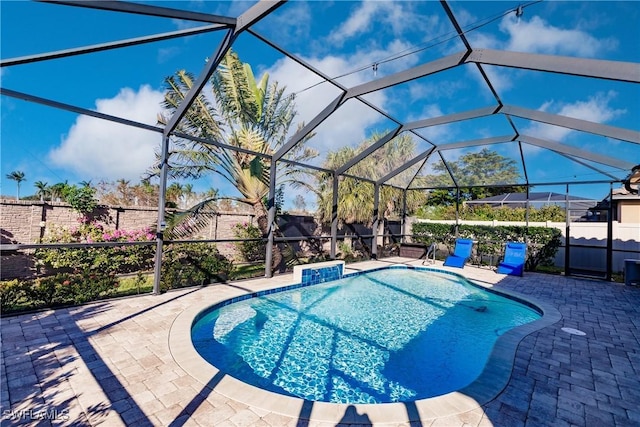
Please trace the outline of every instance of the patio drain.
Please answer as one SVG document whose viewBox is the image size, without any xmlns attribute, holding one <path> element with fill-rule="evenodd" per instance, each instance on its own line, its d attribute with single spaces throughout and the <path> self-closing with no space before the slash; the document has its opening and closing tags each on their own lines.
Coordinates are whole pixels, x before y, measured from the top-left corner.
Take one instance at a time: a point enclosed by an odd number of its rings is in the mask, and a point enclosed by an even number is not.
<svg viewBox="0 0 640 427">
<path fill-rule="evenodd" d="M 580 330 L 572 328 L 566 327 L 564 327 L 560 329 L 565 332 L 573 335 L 584 336 L 586 335 L 586 333 Z"/>
</svg>

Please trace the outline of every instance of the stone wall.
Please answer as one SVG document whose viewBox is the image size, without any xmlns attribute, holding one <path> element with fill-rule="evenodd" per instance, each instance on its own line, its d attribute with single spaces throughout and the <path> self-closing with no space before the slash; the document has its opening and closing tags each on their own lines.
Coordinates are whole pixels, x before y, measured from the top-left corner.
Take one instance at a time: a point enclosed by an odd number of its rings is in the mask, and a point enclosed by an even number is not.
<svg viewBox="0 0 640 427">
<path fill-rule="evenodd" d="M 71 229 L 79 225 L 79 215 L 68 205 L 63 203 L 28 201 L 0 200 L 0 219 L 1 243 L 5 244 L 16 243 L 24 244 L 39 243 L 48 231 L 61 227 Z M 95 219 L 107 229 L 114 230 L 139 230 L 147 227 L 154 228 L 157 220 L 157 209 L 149 207 L 104 207 L 97 210 L 94 215 Z M 212 214 L 209 222 L 196 237 L 203 239 L 233 239 L 233 225 L 240 223 L 253 223 L 253 215 L 245 213 L 225 212 L 217 212 Z"/>
<path fill-rule="evenodd" d="M 78 213 L 65 203 L 52 202 L 0 200 L 0 232 L 2 244 L 28 244 L 39 243 L 47 233 L 57 228 L 73 229 L 80 224 Z M 148 207 L 104 207 L 97 210 L 94 215 L 96 220 L 109 230 L 140 230 L 148 227 L 155 229 L 157 218 L 157 209 Z M 212 215 L 205 227 L 193 238 L 207 240 L 234 239 L 233 226 L 238 223 L 254 223 L 253 215 L 229 212 L 219 212 Z M 32 275 L 34 270 L 33 261 L 29 255 L 29 249 L 18 252 L 12 251 L 2 251 L 0 262 L 0 278 L 5 279 Z M 223 244 L 218 247 L 227 257 L 234 254 L 233 244 Z"/>
</svg>

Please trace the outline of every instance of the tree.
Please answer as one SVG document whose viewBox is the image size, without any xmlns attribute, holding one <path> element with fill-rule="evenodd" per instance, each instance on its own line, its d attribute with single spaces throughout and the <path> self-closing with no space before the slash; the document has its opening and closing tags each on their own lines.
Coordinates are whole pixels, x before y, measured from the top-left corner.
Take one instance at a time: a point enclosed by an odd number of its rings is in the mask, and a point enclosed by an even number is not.
<svg viewBox="0 0 640 427">
<path fill-rule="evenodd" d="M 502 194 L 506 192 L 525 192 L 527 187 L 514 185 L 521 180 L 521 176 L 516 166 L 516 162 L 512 159 L 507 158 L 494 151 L 484 148 L 480 152 L 463 155 L 457 161 L 449 162 L 448 165 L 460 188 L 460 201 L 479 199 Z M 428 205 L 451 205 L 456 203 L 456 189 L 437 189 L 430 192 Z M 428 180 L 444 186 L 449 185 L 451 178 L 444 164 L 435 164 L 433 169 L 441 174 L 432 176 Z M 489 187 L 482 185 L 497 185 Z"/>
<path fill-rule="evenodd" d="M 17 200 L 20 200 L 20 188 L 21 182 L 25 181 L 26 180 L 24 172 L 20 171 L 14 171 L 10 173 L 5 176 L 10 180 L 16 181 L 17 185 Z"/>
<path fill-rule="evenodd" d="M 285 88 L 270 82 L 267 74 L 256 80 L 249 64 L 242 63 L 235 52 L 230 51 L 223 59 L 211 79 L 213 101 L 201 93 L 186 113 L 176 130 L 193 136 L 268 155 L 273 153 L 287 141 L 295 112 L 294 94 L 286 95 Z M 263 237 L 269 232 L 267 209 L 264 200 L 269 192 L 270 163 L 262 157 L 247 153 L 187 139 L 176 139 L 171 148 L 169 174 L 174 178 L 188 177 L 196 179 L 210 173 L 219 174 L 236 188 L 240 195 L 234 199 L 251 206 Z M 191 74 L 183 70 L 165 79 L 166 89 L 164 107 L 173 114 L 193 85 L 193 78 Z M 302 172 L 288 162 L 278 166 L 277 179 L 280 184 L 300 182 L 299 178 Z M 303 141 L 286 154 L 288 159 L 302 161 L 315 157 L 318 153 L 305 147 Z M 183 218 L 197 214 L 215 200 L 207 199 L 191 208 Z M 278 265 L 282 259 L 278 249 L 274 248 L 273 265 Z M 167 119 L 161 115 L 158 122 L 166 125 Z"/>
<path fill-rule="evenodd" d="M 66 187 L 63 195 L 65 199 L 75 211 L 82 215 L 83 222 L 88 223 L 90 220 L 89 216 L 97 206 L 97 201 L 95 197 L 96 190 L 93 187 L 84 185 L 79 187 L 74 185 Z"/>
<path fill-rule="evenodd" d="M 48 183 L 41 181 L 36 181 L 34 184 L 38 191 L 37 191 L 36 195 L 40 197 L 40 201 L 44 201 L 44 200 L 46 196 L 49 192 Z"/>
<path fill-rule="evenodd" d="M 216 199 L 219 195 L 219 189 L 217 189 L 212 187 L 208 189 L 203 193 L 203 197 L 210 199 Z"/>
<path fill-rule="evenodd" d="M 64 201 L 65 199 L 65 194 L 68 190 L 69 186 L 70 187 L 67 181 L 66 181 L 62 183 L 57 183 L 49 187 L 50 195 L 52 201 L 55 200 L 60 199 Z"/>
<path fill-rule="evenodd" d="M 151 184 L 148 180 L 143 180 L 139 183 L 132 186 L 130 180 L 119 179 L 118 180 L 109 182 L 107 181 L 100 181 L 97 187 L 98 197 L 102 204 L 128 206 L 157 206 L 158 202 L 159 185 L 155 184 Z"/>
<path fill-rule="evenodd" d="M 184 194 L 184 190 L 183 185 L 177 182 L 175 182 L 168 186 L 166 193 L 166 202 L 170 203 L 172 206 L 177 207 L 180 205 L 180 201 L 183 194 Z"/>
<path fill-rule="evenodd" d="M 415 156 L 416 143 L 409 134 L 403 133 L 386 144 L 356 164 L 348 171 L 350 175 L 360 176 L 375 180 L 379 179 L 398 168 Z M 373 217 L 374 203 L 374 185 L 369 182 L 349 177 L 340 177 L 338 187 L 338 219 L 347 223 L 361 222 L 370 223 Z M 332 198 L 333 190 L 333 179 L 332 174 L 320 173 L 317 175 L 318 183 L 316 193 L 318 201 L 318 210 L 322 221 L 327 222 L 331 221 L 333 202 Z M 382 134 L 376 133 L 356 148 L 344 147 L 328 154 L 323 166 L 328 169 L 337 169 L 381 138 Z M 379 208 L 381 216 L 388 217 L 398 210 L 402 200 L 402 190 L 388 186 L 382 186 L 380 190 Z M 427 200 L 422 193 L 410 191 L 407 195 L 407 207 L 409 211 L 416 209 Z M 407 184 L 412 175 L 411 172 L 403 172 L 394 179 Z"/>
<path fill-rule="evenodd" d="M 191 203 L 191 199 L 192 199 L 198 196 L 196 194 L 193 190 L 193 185 L 190 183 L 188 183 L 183 186 L 182 199 L 180 200 L 184 203 L 182 204 L 188 205 Z"/>
<path fill-rule="evenodd" d="M 140 184 L 136 185 L 133 190 L 135 199 L 139 204 L 147 206 L 156 205 L 157 207 L 159 195 L 159 185 L 152 185 L 149 180 L 142 180 Z"/>
<path fill-rule="evenodd" d="M 130 201 L 131 197 L 130 192 L 130 186 L 129 188 L 130 181 L 123 178 L 116 181 L 116 188 L 124 205 L 131 205 Z"/>
</svg>

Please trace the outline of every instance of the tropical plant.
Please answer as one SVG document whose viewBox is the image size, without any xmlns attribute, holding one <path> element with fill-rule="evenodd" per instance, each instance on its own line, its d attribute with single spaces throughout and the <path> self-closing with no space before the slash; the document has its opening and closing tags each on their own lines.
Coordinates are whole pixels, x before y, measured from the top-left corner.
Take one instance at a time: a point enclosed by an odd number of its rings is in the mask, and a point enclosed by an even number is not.
<svg viewBox="0 0 640 427">
<path fill-rule="evenodd" d="M 219 174 L 237 189 L 240 195 L 234 199 L 252 206 L 258 226 L 264 237 L 269 231 L 265 199 L 269 194 L 270 160 L 243 150 L 247 150 L 269 156 L 286 142 L 295 113 L 294 94 L 286 95 L 285 88 L 270 82 L 267 73 L 256 81 L 250 66 L 241 62 L 237 54 L 231 50 L 223 59 L 211 79 L 212 99 L 200 93 L 175 130 L 212 142 L 211 144 L 182 138 L 173 139 L 169 164 L 169 172 L 172 178 L 199 178 L 210 173 Z M 193 86 L 193 78 L 191 74 L 183 70 L 167 78 L 164 106 L 169 113 L 174 113 Z M 289 163 L 281 163 L 277 169 L 277 180 L 280 184 L 299 183 L 302 172 Z M 287 153 L 286 157 L 291 160 L 304 161 L 317 156 L 316 152 L 305 147 L 303 141 Z M 215 200 L 207 199 L 190 208 L 179 220 L 188 220 Z M 279 265 L 282 259 L 280 251 L 274 248 L 273 266 Z M 167 118 L 161 115 L 158 120 L 162 124 L 167 124 Z M 225 143 L 228 147 L 220 147 L 215 143 Z"/>
<path fill-rule="evenodd" d="M 16 181 L 17 187 L 17 200 L 20 200 L 20 188 L 21 182 L 25 181 L 26 180 L 24 172 L 20 171 L 14 171 L 10 173 L 5 176 L 10 180 Z"/>
<path fill-rule="evenodd" d="M 129 180 L 121 179 L 112 182 L 108 181 L 100 181 L 97 186 L 96 191 L 96 196 L 101 204 L 112 205 L 131 206 L 135 205 L 144 206 L 157 206 L 158 202 L 158 198 L 159 186 L 156 184 L 152 184 L 146 179 L 133 186 Z"/>
<path fill-rule="evenodd" d="M 36 195 L 40 197 L 40 201 L 44 201 L 44 200 L 46 196 L 50 191 L 49 190 L 48 183 L 41 181 L 36 181 L 34 184 L 38 191 L 37 191 Z"/>
<path fill-rule="evenodd" d="M 297 194 L 294 200 L 294 205 L 295 209 L 299 212 L 305 212 L 306 210 L 306 202 L 304 198 L 301 194 Z"/>
<path fill-rule="evenodd" d="M 353 166 L 349 171 L 350 175 L 365 177 L 369 179 L 378 179 L 399 168 L 407 161 L 415 156 L 416 145 L 410 134 L 401 134 Z M 368 223 L 372 222 L 374 207 L 374 185 L 369 182 L 349 177 L 340 177 L 338 185 L 338 220 L 347 223 L 361 222 Z M 316 192 L 319 217 L 324 222 L 331 222 L 333 203 L 333 174 L 322 172 L 316 175 L 318 183 L 317 189 L 309 188 Z M 363 151 L 373 143 L 381 138 L 381 134 L 376 133 L 357 147 L 343 147 L 337 151 L 328 153 L 323 168 L 335 170 Z M 389 186 L 382 186 L 380 190 L 379 208 L 381 215 L 388 218 L 397 212 L 403 198 L 402 190 Z M 410 213 L 426 202 L 426 197 L 420 192 L 407 192 L 407 208 Z M 407 175 L 402 173 L 393 179 L 408 183 Z"/>
<path fill-rule="evenodd" d="M 54 184 L 49 187 L 50 195 L 52 201 L 59 199 L 65 202 L 65 195 L 68 190 L 70 186 L 67 181 Z"/>
<path fill-rule="evenodd" d="M 167 206 L 175 208 L 179 207 L 182 196 L 184 191 L 183 189 L 183 185 L 177 182 L 173 182 L 167 187 L 166 192 L 166 197 L 165 195 Z"/>
<path fill-rule="evenodd" d="M 193 197 L 195 196 L 195 192 L 193 190 L 193 184 L 189 183 L 183 185 L 181 200 L 183 204 L 187 204 L 188 205 Z"/>
<path fill-rule="evenodd" d="M 128 205 L 131 198 L 131 190 L 129 185 L 130 181 L 123 178 L 116 181 L 117 187 L 117 191 L 123 202 Z"/>
</svg>

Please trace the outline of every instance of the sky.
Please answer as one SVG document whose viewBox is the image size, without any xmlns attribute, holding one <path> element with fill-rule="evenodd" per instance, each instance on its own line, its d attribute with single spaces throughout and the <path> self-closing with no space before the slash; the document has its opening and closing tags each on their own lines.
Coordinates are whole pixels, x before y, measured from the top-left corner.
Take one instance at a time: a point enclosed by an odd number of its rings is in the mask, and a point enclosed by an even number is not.
<svg viewBox="0 0 640 427">
<path fill-rule="evenodd" d="M 289 1 L 255 26 L 254 31 L 331 77 L 341 76 L 340 85 L 352 87 L 465 50 L 438 1 Z M 51 184 L 128 180 L 134 185 L 153 164 L 162 137 L 158 134 L 0 95 L 1 195 L 15 196 L 16 183 L 5 178 L 12 170 L 26 173 L 20 196 L 34 194 L 37 180 Z M 85 55 L 0 68 L 1 87 L 153 125 L 161 112 L 165 78 L 184 68 L 197 76 L 224 36 L 221 31 Z M 520 2 L 461 1 L 448 3 L 474 50 L 480 48 L 640 63 L 640 2 L 592 1 L 547 1 L 526 3 L 521 17 L 514 13 Z M 379 107 L 386 116 L 353 98 L 318 127 L 308 145 L 320 153 L 313 163 L 321 166 L 328 152 L 346 146 L 357 146 L 376 133 L 385 133 L 398 125 L 392 120 L 411 121 L 497 105 L 476 66 L 469 64 L 365 95 L 361 98 Z M 0 0 L 1 60 L 185 29 L 203 24 L 197 23 L 43 3 Z M 635 84 L 489 66 L 482 66 L 503 103 L 640 131 L 640 88 Z M 310 121 L 339 94 L 339 90 L 249 33 L 240 35 L 233 47 L 243 61 L 250 64 L 257 78 L 264 73 L 296 96 L 296 124 Z M 534 183 L 577 182 L 608 179 L 601 171 L 623 178 L 628 172 L 587 161 L 580 165 L 556 153 L 523 143 L 524 166 L 517 144 L 500 144 L 489 147 L 518 163 L 521 174 Z M 516 118 L 512 118 L 520 133 L 640 164 L 640 145 Z M 417 154 L 428 149 L 431 141 L 440 144 L 514 134 L 503 114 L 417 130 Z M 254 2 L 206 1 L 147 2 L 156 5 L 237 17 Z M 599 200 L 608 194 L 609 185 L 571 185 L 570 194 Z M 216 174 L 194 183 L 197 191 L 214 188 L 233 196 L 234 190 Z M 483 146 L 442 152 L 446 160 L 455 161 L 459 156 L 479 151 Z M 532 191 L 565 191 L 564 186 L 537 186 Z M 308 208 L 315 202 L 302 191 L 287 192 L 288 203 L 294 194 L 304 194 Z M 412 173 L 429 174 L 435 165 L 431 162 Z"/>
</svg>

